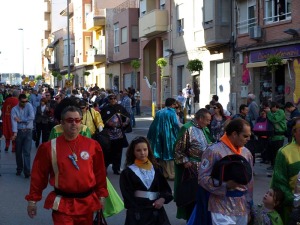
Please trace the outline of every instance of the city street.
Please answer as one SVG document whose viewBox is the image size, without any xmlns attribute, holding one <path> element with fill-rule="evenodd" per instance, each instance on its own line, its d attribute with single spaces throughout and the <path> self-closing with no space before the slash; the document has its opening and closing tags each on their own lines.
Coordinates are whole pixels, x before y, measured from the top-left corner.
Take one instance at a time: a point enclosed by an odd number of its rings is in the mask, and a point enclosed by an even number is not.
<svg viewBox="0 0 300 225">
<path fill-rule="evenodd" d="M 24 178 L 24 176 L 19 177 L 15 175 L 16 172 L 15 157 L 10 148 L 8 153 L 1 151 L 0 172 L 2 175 L 0 178 L 0 191 L 1 195 L 0 214 L 0 225 L 48 225 L 52 224 L 51 211 L 47 210 L 43 208 L 44 200 L 48 193 L 53 188 L 49 187 L 43 192 L 43 200 L 37 204 L 38 208 L 38 215 L 33 219 L 28 218 L 26 210 L 27 203 L 23 197 L 28 193 L 30 180 Z M 255 179 L 254 200 L 255 204 L 260 203 L 264 194 L 268 189 L 271 178 L 268 178 L 266 174 L 266 169 L 267 165 L 258 163 L 255 166 Z M 136 118 L 136 128 L 133 128 L 133 132 L 127 135 L 129 143 L 136 135 L 146 135 L 152 119 L 149 115 Z M 165 206 L 168 215 L 172 225 L 182 225 L 186 224 L 185 221 L 176 219 L 176 206 L 174 202 L 172 202 Z M 124 224 L 125 214 L 125 209 L 119 214 L 106 219 L 109 225 L 120 225 Z M 118 181 L 119 176 L 113 174 L 113 173 L 110 167 L 108 170 L 108 177 L 118 192 L 120 193 Z M 34 158 L 36 151 L 33 142 L 32 149 L 32 159 Z M 124 162 L 126 152 L 124 148 L 122 161 Z M 4 140 L 1 140 L 1 149 L 4 149 Z M 174 182 L 169 182 L 172 189 Z"/>
</svg>

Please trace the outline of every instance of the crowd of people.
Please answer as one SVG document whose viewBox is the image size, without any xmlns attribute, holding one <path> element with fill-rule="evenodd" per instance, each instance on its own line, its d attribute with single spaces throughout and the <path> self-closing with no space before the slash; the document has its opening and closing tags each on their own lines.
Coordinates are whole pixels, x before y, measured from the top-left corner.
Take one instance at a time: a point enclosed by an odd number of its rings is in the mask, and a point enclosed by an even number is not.
<svg viewBox="0 0 300 225">
<path fill-rule="evenodd" d="M 300 181 L 300 117 L 300 113 L 295 105 L 288 101 L 282 109 L 276 102 L 264 102 L 260 106 L 256 103 L 254 94 L 248 94 L 247 103 L 240 105 L 237 115 L 231 115 L 218 101 L 218 96 L 214 95 L 209 104 L 192 115 L 191 106 L 193 92 L 189 84 L 180 92 L 177 99 L 167 98 L 163 109 L 157 111 L 146 137 L 138 136 L 129 143 L 126 136 L 135 126 L 135 115 L 140 115 L 140 93 L 130 88 L 119 92 L 101 89 L 96 85 L 88 90 L 75 88 L 71 91 L 63 88 L 53 89 L 43 86 L 32 88 L 0 87 L 0 95 L 3 125 L 2 130 L 5 137 L 5 153 L 10 147 L 16 156 L 16 175 L 31 178 L 29 194 L 25 196 L 28 203 L 27 210 L 29 217 L 33 218 L 37 211 L 36 202 L 42 200 L 42 193 L 49 183 L 54 189 L 46 198 L 44 207 L 52 210 L 53 224 L 93 224 L 93 211 L 101 210 L 112 216 L 124 208 L 127 210 L 125 224 L 132 225 L 147 224 L 151 225 L 170 224 L 167 214 L 163 206 L 174 200 L 177 206 L 176 218 L 185 220 L 190 225 L 248 224 L 293 225 L 300 221 L 293 217 L 296 188 Z M 254 174 L 255 157 L 260 153 L 261 163 L 268 163 L 267 175 L 271 177 L 270 188 L 260 203 L 253 202 Z M 119 210 L 109 214 L 106 203 L 112 202 L 114 190 L 106 176 L 110 164 L 115 175 L 120 175 L 120 188 L 124 203 L 118 200 Z M 105 133 L 110 141 L 109 148 L 100 145 L 96 138 L 96 133 Z M 32 139 L 38 149 L 31 169 L 30 158 Z M 124 170 L 122 170 L 121 160 L 123 148 L 127 148 Z M 168 180 L 174 181 L 174 193 L 170 186 Z M 187 109 L 188 119 L 184 117 L 183 108 Z M 287 120 L 284 109 L 291 115 Z M 289 144 L 283 146 L 286 136 Z M 187 200 L 182 202 L 182 196 Z"/>
</svg>

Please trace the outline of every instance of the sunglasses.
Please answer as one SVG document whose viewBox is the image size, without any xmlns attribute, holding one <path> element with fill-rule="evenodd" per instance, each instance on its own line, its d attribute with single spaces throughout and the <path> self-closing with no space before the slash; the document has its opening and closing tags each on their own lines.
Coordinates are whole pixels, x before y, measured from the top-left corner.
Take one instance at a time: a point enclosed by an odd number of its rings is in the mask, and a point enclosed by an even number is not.
<svg viewBox="0 0 300 225">
<path fill-rule="evenodd" d="M 213 109 L 218 109 L 218 107 L 213 107 Z"/>
<path fill-rule="evenodd" d="M 80 109 L 85 109 L 87 107 L 80 107 Z"/>
<path fill-rule="evenodd" d="M 20 101 L 20 103 L 26 104 L 28 101 Z"/>
<path fill-rule="evenodd" d="M 117 98 L 109 98 L 109 100 L 115 100 Z"/>
<path fill-rule="evenodd" d="M 80 123 L 82 119 L 80 118 L 66 118 L 64 121 L 71 124 L 75 122 L 76 124 Z"/>
</svg>

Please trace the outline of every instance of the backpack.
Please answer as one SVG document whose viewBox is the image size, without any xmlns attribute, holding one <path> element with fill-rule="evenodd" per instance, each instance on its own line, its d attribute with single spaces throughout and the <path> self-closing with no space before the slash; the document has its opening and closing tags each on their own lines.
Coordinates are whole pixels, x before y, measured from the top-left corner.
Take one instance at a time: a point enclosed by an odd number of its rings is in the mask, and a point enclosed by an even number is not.
<svg viewBox="0 0 300 225">
<path fill-rule="evenodd" d="M 266 118 L 267 119 L 259 121 L 254 125 L 253 129 L 253 133 L 257 136 L 273 136 L 274 134 L 274 127 L 272 123 Z"/>
<path fill-rule="evenodd" d="M 222 182 L 226 182 L 227 181 L 232 180 L 239 184 L 244 185 L 246 185 L 251 181 L 252 177 L 252 168 L 250 164 L 243 156 L 236 154 L 231 154 L 233 155 L 228 155 L 224 157 L 215 163 L 212 170 L 211 175 L 213 179 L 213 185 L 214 187 L 218 187 L 222 185 Z M 215 184 L 214 178 L 220 182 L 217 184 Z"/>
</svg>

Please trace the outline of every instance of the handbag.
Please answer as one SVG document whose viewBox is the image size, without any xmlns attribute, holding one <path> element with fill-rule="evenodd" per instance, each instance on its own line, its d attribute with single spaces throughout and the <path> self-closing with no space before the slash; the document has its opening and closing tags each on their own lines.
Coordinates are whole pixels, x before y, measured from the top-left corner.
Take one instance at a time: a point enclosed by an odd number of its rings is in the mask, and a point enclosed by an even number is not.
<svg viewBox="0 0 300 225">
<path fill-rule="evenodd" d="M 94 219 L 93 224 L 94 225 L 107 225 L 107 223 L 105 219 L 103 214 L 103 210 L 102 209 L 98 211 L 97 212 L 97 213 Z"/>
<path fill-rule="evenodd" d="M 110 137 L 106 128 L 104 128 L 100 133 L 94 121 L 93 114 L 91 113 L 91 109 L 89 108 L 90 113 L 92 117 L 93 123 L 95 127 L 95 132 L 92 136 L 92 139 L 96 140 L 100 145 L 103 151 L 107 153 L 108 152 L 110 151 L 111 147 L 111 142 Z"/>
<path fill-rule="evenodd" d="M 198 180 L 197 173 L 190 168 L 185 168 L 183 172 L 182 178 L 181 182 L 178 187 L 177 194 L 176 203 L 177 207 L 184 207 L 196 202 L 196 198 L 198 186 Z"/>
<path fill-rule="evenodd" d="M 115 189 L 111 183 L 108 178 L 106 178 L 107 184 L 107 189 L 109 194 L 107 198 L 105 200 L 105 207 L 103 211 L 103 214 L 105 218 L 112 216 L 121 212 L 124 208 L 124 204 L 122 200 Z"/>
</svg>

